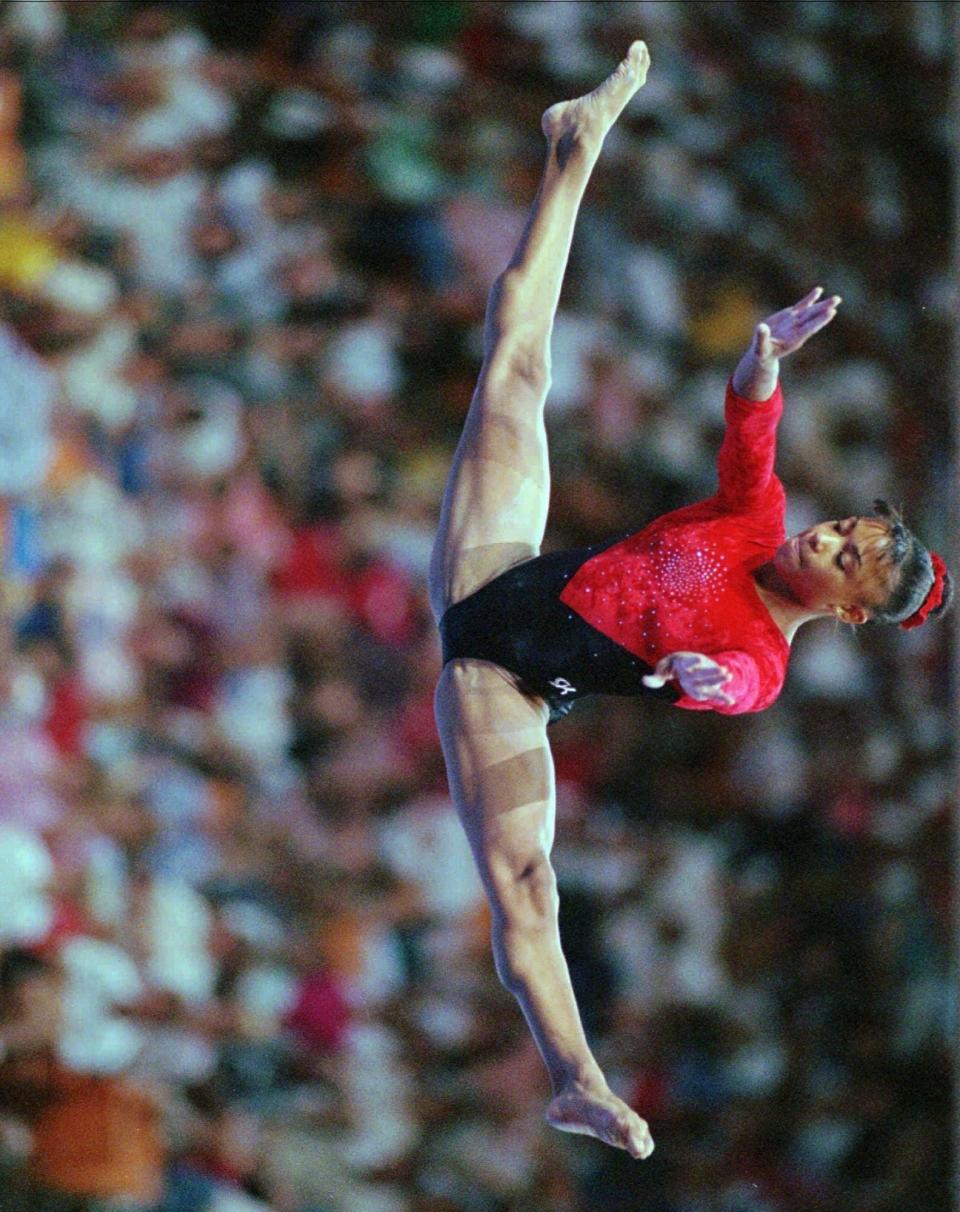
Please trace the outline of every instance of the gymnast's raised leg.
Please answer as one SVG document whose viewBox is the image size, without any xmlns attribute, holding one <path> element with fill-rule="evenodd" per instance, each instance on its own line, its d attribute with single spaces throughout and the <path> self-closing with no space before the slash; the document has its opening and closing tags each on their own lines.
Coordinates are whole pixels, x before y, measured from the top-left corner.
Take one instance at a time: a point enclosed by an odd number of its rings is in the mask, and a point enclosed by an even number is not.
<svg viewBox="0 0 960 1212">
<path fill-rule="evenodd" d="M 435 618 L 514 564 L 539 554 L 549 502 L 549 474 L 543 409 L 549 385 L 550 337 L 578 209 L 606 133 L 646 77 L 650 60 L 644 43 L 636 42 L 615 72 L 589 96 L 551 106 L 542 119 L 548 150 L 542 180 L 519 246 L 491 293 L 486 316 L 483 365 L 447 483 L 430 571 L 430 599 Z M 553 765 L 546 736 L 547 704 L 520 693 L 509 674 L 490 662 L 461 658 L 447 663 L 437 686 L 436 709 L 452 795 L 478 865 L 492 909 L 494 958 L 501 981 L 517 997 L 546 1065 L 555 1092 L 546 1116 L 559 1129 L 591 1135 L 646 1158 L 653 1148 L 646 1123 L 611 1092 L 585 1038 L 558 935 L 556 879 L 550 862 L 555 814 Z"/>
</svg>

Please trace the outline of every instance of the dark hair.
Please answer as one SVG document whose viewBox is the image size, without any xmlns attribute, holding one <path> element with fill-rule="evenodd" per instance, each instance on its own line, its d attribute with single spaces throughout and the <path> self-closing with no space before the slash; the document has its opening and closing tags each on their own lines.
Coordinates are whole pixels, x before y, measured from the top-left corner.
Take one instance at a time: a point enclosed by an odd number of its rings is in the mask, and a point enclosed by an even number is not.
<svg viewBox="0 0 960 1212">
<path fill-rule="evenodd" d="M 886 523 L 891 540 L 890 561 L 900 569 L 900 574 L 887 601 L 873 608 L 870 621 L 877 623 L 898 624 L 909 618 L 921 607 L 933 585 L 935 576 L 930 552 L 903 523 L 900 513 L 882 499 L 876 499 L 873 504 L 874 514 Z M 932 618 L 944 613 L 952 602 L 953 592 L 953 579 L 945 572 L 942 601 L 928 616 Z"/>
</svg>

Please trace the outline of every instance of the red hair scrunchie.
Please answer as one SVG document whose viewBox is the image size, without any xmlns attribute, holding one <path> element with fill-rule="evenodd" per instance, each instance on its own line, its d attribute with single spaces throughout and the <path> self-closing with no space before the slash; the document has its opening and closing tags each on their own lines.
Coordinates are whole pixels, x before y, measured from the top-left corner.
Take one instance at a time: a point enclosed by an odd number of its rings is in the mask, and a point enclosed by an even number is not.
<svg viewBox="0 0 960 1212">
<path fill-rule="evenodd" d="M 941 604 L 943 598 L 944 584 L 946 569 L 945 563 L 937 553 L 931 552 L 931 556 L 934 573 L 934 581 L 925 599 L 917 611 L 899 624 L 900 628 L 906 630 L 912 629 L 921 625 L 925 622 L 929 614 Z"/>
</svg>

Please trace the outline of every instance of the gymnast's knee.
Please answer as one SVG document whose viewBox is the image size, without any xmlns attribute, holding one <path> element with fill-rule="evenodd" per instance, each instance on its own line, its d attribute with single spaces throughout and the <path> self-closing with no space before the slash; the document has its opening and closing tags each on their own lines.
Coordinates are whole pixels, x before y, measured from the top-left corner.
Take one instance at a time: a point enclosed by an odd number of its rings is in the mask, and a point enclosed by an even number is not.
<svg viewBox="0 0 960 1212">
<path fill-rule="evenodd" d="M 532 940 L 544 932 L 554 931 L 557 923 L 559 902 L 556 877 L 548 856 L 542 852 L 531 852 L 528 856 L 514 857 L 506 861 L 491 861 L 489 869 L 495 921 L 519 939 L 529 936 Z"/>
<path fill-rule="evenodd" d="M 498 278 L 491 292 L 487 310 L 484 339 L 485 369 L 488 382 L 505 379 L 525 387 L 540 395 L 545 395 L 551 384 L 550 338 L 550 318 L 538 316 L 536 301 L 527 297 L 516 279 L 517 270 L 508 270 Z"/>
<path fill-rule="evenodd" d="M 493 914 L 492 933 L 492 948 L 497 974 L 504 987 L 515 995 L 528 984 L 531 977 L 542 965 L 545 950 L 559 944 L 558 903 L 552 872 L 546 863 L 546 869 L 539 871 L 536 887 L 514 888 L 503 893 Z"/>
</svg>

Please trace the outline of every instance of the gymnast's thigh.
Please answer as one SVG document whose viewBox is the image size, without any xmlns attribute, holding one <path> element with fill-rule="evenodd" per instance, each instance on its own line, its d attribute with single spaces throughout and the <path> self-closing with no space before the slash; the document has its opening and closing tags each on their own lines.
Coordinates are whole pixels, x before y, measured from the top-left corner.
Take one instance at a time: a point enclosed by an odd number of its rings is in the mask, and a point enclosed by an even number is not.
<svg viewBox="0 0 960 1212">
<path fill-rule="evenodd" d="M 546 733 L 549 711 L 543 700 L 520 692 L 510 674 L 490 662 L 459 658 L 446 664 L 436 688 L 436 715 L 448 773 L 451 793 L 488 892 L 502 878 L 516 878 L 525 868 L 548 855 L 553 843 L 555 823 L 555 788 L 553 764 Z"/>
<path fill-rule="evenodd" d="M 520 375 L 493 371 L 485 365 L 469 410 L 446 484 L 429 573 L 429 597 L 437 621 L 446 608 L 470 594 L 513 565 L 538 554 L 546 525 L 550 488 L 547 436 L 542 415 L 547 384 L 534 387 Z"/>
</svg>

